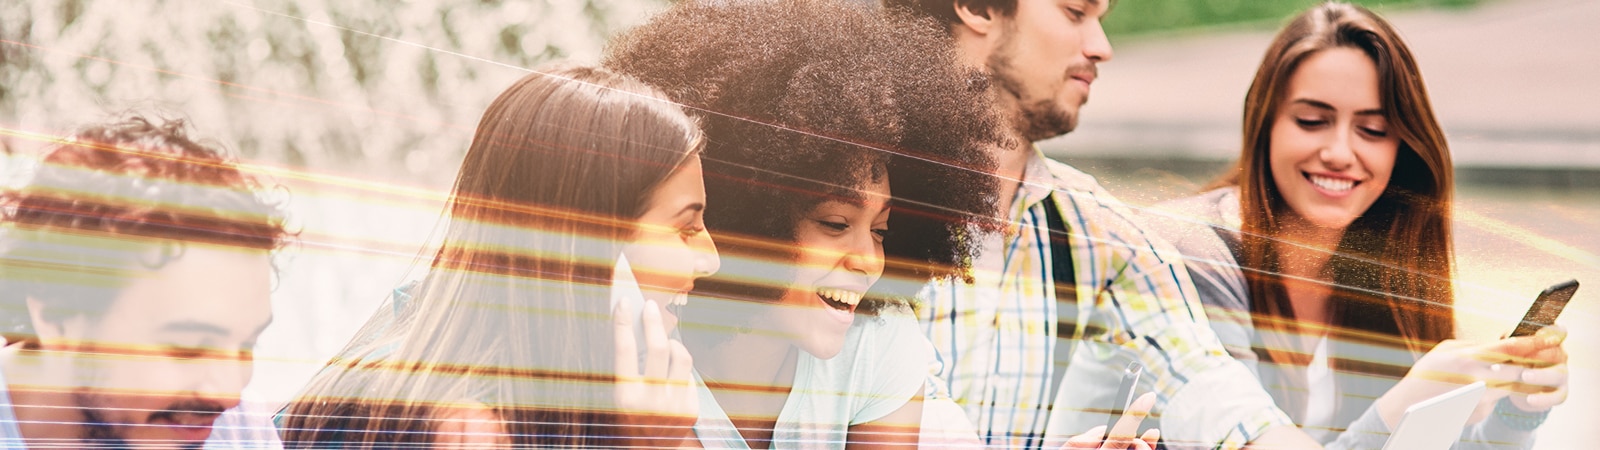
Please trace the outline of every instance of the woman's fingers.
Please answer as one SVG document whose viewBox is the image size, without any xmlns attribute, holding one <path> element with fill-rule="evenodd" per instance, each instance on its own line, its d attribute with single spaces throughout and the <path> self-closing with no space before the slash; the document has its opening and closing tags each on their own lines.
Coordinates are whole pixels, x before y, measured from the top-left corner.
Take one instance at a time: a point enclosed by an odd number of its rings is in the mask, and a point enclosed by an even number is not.
<svg viewBox="0 0 1600 450">
<path fill-rule="evenodd" d="M 614 365 L 619 377 L 625 379 L 639 376 L 638 359 L 638 351 L 633 330 L 633 320 L 630 314 L 619 309 L 613 311 L 613 315 L 615 350 L 615 356 Z"/>
<path fill-rule="evenodd" d="M 668 372 L 671 355 L 670 342 L 666 335 L 662 320 L 659 305 L 653 300 L 647 300 L 644 305 L 641 316 L 642 329 L 646 352 L 641 375 L 648 379 L 657 380 L 665 378 Z"/>
<path fill-rule="evenodd" d="M 694 416 L 698 414 L 698 398 L 692 382 L 692 370 L 693 360 L 685 346 L 681 343 L 674 341 L 672 345 L 672 356 L 670 373 L 667 382 L 669 386 L 667 401 L 673 402 L 668 408 L 680 414 Z"/>
<path fill-rule="evenodd" d="M 1523 372 L 1523 382 L 1528 385 L 1538 386 L 1549 390 L 1529 394 L 1524 397 L 1518 406 L 1535 411 L 1547 410 L 1563 403 L 1567 400 L 1569 393 L 1569 374 L 1565 363 L 1553 367 L 1542 369 L 1531 369 Z M 1518 399 L 1513 397 L 1514 401 Z"/>
</svg>

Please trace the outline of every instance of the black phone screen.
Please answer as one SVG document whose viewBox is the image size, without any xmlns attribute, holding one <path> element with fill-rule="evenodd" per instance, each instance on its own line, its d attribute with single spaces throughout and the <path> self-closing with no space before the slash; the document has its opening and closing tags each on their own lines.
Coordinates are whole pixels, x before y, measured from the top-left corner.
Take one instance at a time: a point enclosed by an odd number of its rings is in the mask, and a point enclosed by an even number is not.
<svg viewBox="0 0 1600 450">
<path fill-rule="evenodd" d="M 1575 293 L 1579 285 L 1575 279 L 1552 286 L 1541 293 L 1527 312 L 1510 336 L 1515 337 L 1535 334 L 1538 330 L 1553 324 L 1563 309 Z"/>
</svg>

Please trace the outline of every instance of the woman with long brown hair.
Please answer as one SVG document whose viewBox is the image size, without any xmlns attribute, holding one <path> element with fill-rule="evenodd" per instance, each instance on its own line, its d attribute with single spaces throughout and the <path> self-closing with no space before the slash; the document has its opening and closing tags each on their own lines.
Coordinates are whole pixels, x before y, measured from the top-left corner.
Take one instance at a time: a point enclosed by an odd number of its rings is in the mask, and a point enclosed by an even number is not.
<svg viewBox="0 0 1600 450">
<path fill-rule="evenodd" d="M 449 221 L 428 273 L 419 284 L 399 291 L 392 308 L 381 308 L 348 346 L 309 385 L 285 411 L 280 428 L 286 445 L 292 448 L 385 448 L 488 444 L 534 447 L 590 448 L 632 445 L 676 445 L 697 413 L 688 381 L 691 362 L 683 346 L 667 339 L 671 313 L 663 308 L 680 304 L 696 279 L 717 271 L 718 257 L 703 223 L 705 200 L 699 153 L 704 144 L 697 123 L 653 89 L 633 79 L 594 67 L 555 67 L 524 76 L 493 101 L 480 122 L 447 207 Z M 614 298 L 642 296 L 641 330 L 646 336 L 641 365 L 630 314 L 612 314 Z M 634 426 L 672 424 L 677 419 L 680 429 Z M 658 433 L 670 441 L 642 440 Z"/>
<path fill-rule="evenodd" d="M 1151 223 L 1181 250 L 1216 331 L 1229 351 L 1252 367 L 1282 409 L 1315 438 L 1332 448 L 1378 448 L 1408 406 L 1463 384 L 1483 380 L 1495 387 L 1517 382 L 1516 389 L 1490 389 L 1457 447 L 1525 446 L 1551 407 L 1566 400 L 1565 331 L 1554 326 L 1533 337 L 1478 343 L 1456 342 L 1451 217 L 1453 177 L 1449 149 L 1411 52 L 1386 20 L 1359 6 L 1329 2 L 1296 16 L 1272 41 L 1244 101 L 1242 154 L 1237 165 L 1212 191 L 1156 207 L 1177 214 Z M 1538 370 L 1526 365 L 1556 365 Z"/>
</svg>

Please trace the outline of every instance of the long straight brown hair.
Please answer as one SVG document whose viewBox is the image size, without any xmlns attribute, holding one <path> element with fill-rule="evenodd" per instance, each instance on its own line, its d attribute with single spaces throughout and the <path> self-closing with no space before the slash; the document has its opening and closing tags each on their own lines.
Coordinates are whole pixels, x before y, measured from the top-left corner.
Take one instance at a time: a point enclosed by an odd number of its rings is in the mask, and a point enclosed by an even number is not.
<svg viewBox="0 0 1600 450">
<path fill-rule="evenodd" d="M 381 309 L 287 409 L 281 432 L 289 448 L 426 446 L 434 440 L 439 420 L 461 410 L 491 409 L 514 446 L 588 448 L 608 445 L 614 417 L 610 395 L 615 379 L 609 292 L 614 265 L 655 187 L 703 148 L 698 124 L 644 83 L 600 68 L 564 66 L 539 70 L 517 81 L 490 104 L 479 124 L 447 207 L 450 218 L 426 279 L 412 291 L 415 298 L 394 310 Z"/>
<path fill-rule="evenodd" d="M 1376 63 L 1383 114 L 1401 142 L 1392 176 L 1382 196 L 1347 229 L 1329 263 L 1334 278 L 1334 332 L 1343 337 L 1400 346 L 1419 354 L 1454 336 L 1451 217 L 1453 170 L 1447 143 L 1434 114 L 1421 75 L 1410 50 L 1389 23 L 1365 8 L 1331 1 L 1296 16 L 1271 42 L 1244 101 L 1242 152 L 1237 167 L 1218 184 L 1240 187 L 1242 265 L 1246 271 L 1253 319 L 1258 330 L 1284 332 L 1295 330 L 1293 309 L 1283 286 L 1275 243 L 1296 241 L 1281 233 L 1281 215 L 1292 214 L 1275 185 L 1269 162 L 1270 136 L 1292 74 L 1311 55 L 1331 48 L 1352 48 L 1362 51 Z M 1280 361 L 1296 359 L 1269 345 L 1267 356 Z"/>
</svg>

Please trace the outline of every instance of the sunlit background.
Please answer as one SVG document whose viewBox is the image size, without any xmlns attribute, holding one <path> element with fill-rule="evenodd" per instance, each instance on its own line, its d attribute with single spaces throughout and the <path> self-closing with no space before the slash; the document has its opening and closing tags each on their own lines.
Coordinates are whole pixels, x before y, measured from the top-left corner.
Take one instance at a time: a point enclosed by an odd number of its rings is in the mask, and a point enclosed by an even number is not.
<svg viewBox="0 0 1600 450">
<path fill-rule="evenodd" d="M 188 116 L 199 132 L 270 171 L 287 192 L 301 243 L 282 257 L 274 307 L 277 319 L 261 340 L 250 396 L 268 405 L 288 399 L 344 343 L 393 287 L 419 274 L 426 263 L 419 255 L 438 222 L 444 197 L 484 106 L 503 88 L 541 62 L 563 59 L 595 61 L 606 39 L 666 5 L 659 0 L 568 0 L 554 1 L 436 0 L 391 1 L 38 0 L 0 3 L 0 182 L 22 181 L 29 157 L 50 137 L 129 108 L 156 108 Z M 1600 414 L 1600 357 L 1588 350 L 1600 344 L 1600 230 L 1600 81 L 1600 3 L 1591 0 L 1367 1 L 1395 23 L 1416 53 L 1457 162 L 1460 200 L 1456 208 L 1461 333 L 1467 339 L 1491 339 L 1508 332 L 1535 295 L 1547 285 L 1574 277 L 1591 286 L 1582 288 L 1560 320 L 1571 330 L 1572 397 L 1540 431 L 1539 448 L 1583 448 L 1599 434 L 1590 426 Z M 1236 155 L 1242 95 L 1275 27 L 1310 1 L 1188 0 L 1119 0 L 1108 22 L 1117 56 L 1104 66 L 1078 132 L 1041 145 L 1051 154 L 1095 175 L 1127 202 L 1137 207 L 1196 192 Z"/>
</svg>

